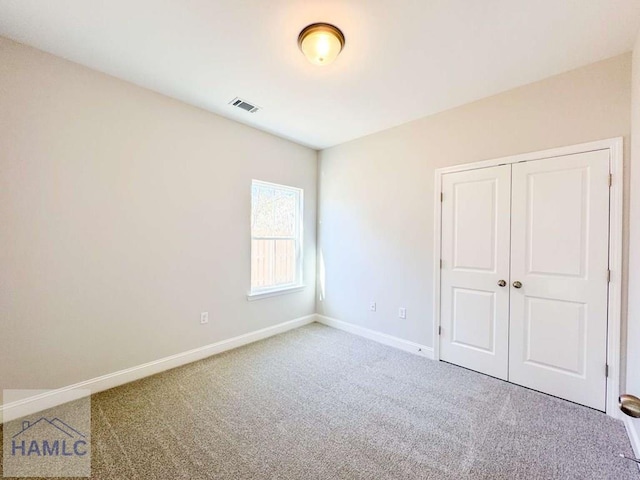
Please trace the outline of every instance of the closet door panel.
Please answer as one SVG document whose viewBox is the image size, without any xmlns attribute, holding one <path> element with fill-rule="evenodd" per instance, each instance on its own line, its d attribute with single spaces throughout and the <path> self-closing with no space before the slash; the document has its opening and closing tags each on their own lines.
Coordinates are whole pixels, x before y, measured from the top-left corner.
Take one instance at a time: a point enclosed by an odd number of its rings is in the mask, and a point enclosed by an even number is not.
<svg viewBox="0 0 640 480">
<path fill-rule="evenodd" d="M 601 410 L 605 409 L 606 380 L 605 375 L 607 327 L 609 200 L 609 151 L 597 151 L 517 164 L 512 169 L 510 349 L 509 360 L 509 381 Z"/>
<path fill-rule="evenodd" d="M 441 332 L 440 341 L 440 355 L 443 360 L 503 379 L 507 379 L 508 345 L 509 288 L 499 286 L 500 279 L 508 283 L 509 251 L 510 166 L 494 167 L 444 175 L 442 182 L 443 199 L 442 208 Z"/>
</svg>

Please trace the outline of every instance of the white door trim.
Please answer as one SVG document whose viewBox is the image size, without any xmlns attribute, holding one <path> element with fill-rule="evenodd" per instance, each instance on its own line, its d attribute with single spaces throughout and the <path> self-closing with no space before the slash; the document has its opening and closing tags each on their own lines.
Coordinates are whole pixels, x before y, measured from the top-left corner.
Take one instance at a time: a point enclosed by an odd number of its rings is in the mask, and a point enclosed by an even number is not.
<svg viewBox="0 0 640 480">
<path fill-rule="evenodd" d="M 620 377 L 622 270 L 623 192 L 623 137 L 603 140 L 524 154 L 436 169 L 435 174 L 434 203 L 434 270 L 433 351 L 435 360 L 440 360 L 440 341 L 439 337 L 440 317 L 440 293 L 441 225 L 441 213 L 442 175 L 450 173 L 534 160 L 544 159 L 599 150 L 610 150 L 610 170 L 613 180 L 610 192 L 609 262 L 611 273 L 611 280 L 609 284 L 607 363 L 609 367 L 609 375 L 607 379 L 606 406 L 606 413 L 612 417 L 621 418 L 617 405 L 617 401 L 620 391 Z"/>
</svg>

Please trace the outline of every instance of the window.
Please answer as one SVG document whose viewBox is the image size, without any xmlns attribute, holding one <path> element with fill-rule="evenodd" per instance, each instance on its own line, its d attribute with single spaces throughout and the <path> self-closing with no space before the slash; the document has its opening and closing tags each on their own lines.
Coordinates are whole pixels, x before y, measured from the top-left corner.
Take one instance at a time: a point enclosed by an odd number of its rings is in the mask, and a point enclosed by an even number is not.
<svg viewBox="0 0 640 480">
<path fill-rule="evenodd" d="M 302 279 L 302 217 L 303 193 L 302 189 L 253 180 L 252 185 L 251 226 L 251 291 L 250 296 L 254 296 L 301 287 Z"/>
</svg>

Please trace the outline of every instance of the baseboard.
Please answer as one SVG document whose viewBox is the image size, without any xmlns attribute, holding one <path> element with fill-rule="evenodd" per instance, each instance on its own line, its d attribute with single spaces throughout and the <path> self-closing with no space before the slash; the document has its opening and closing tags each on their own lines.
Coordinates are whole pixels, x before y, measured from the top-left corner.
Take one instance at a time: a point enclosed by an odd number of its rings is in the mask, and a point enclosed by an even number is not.
<svg viewBox="0 0 640 480">
<path fill-rule="evenodd" d="M 341 330 L 396 348 L 421 356 L 432 359 L 434 358 L 434 351 L 432 347 L 428 347 L 423 345 L 369 329 L 332 318 L 321 315 L 317 315 L 317 322 Z"/>
<path fill-rule="evenodd" d="M 316 320 L 316 314 L 306 316 L 201 347 L 105 375 L 54 390 L 49 390 L 44 393 L 0 406 L 0 423 L 6 422 L 60 405 L 79 398 L 79 389 L 89 390 L 93 394 L 131 382 L 229 350 L 248 344 L 312 323 Z"/>
<path fill-rule="evenodd" d="M 623 421 L 634 452 L 636 458 L 640 458 L 640 419 L 634 419 L 628 416 L 624 416 Z M 638 466 L 640 467 L 640 463 Z"/>
</svg>

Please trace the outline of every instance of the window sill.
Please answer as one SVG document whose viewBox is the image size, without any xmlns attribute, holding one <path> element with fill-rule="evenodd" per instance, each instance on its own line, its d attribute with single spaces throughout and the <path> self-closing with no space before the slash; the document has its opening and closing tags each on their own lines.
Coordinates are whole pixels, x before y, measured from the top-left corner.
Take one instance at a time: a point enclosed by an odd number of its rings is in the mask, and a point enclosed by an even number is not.
<svg viewBox="0 0 640 480">
<path fill-rule="evenodd" d="M 261 292 L 247 294 L 247 301 L 253 301 L 271 297 L 276 296 L 302 291 L 305 287 L 305 285 L 295 285 L 278 289 Z"/>
</svg>

